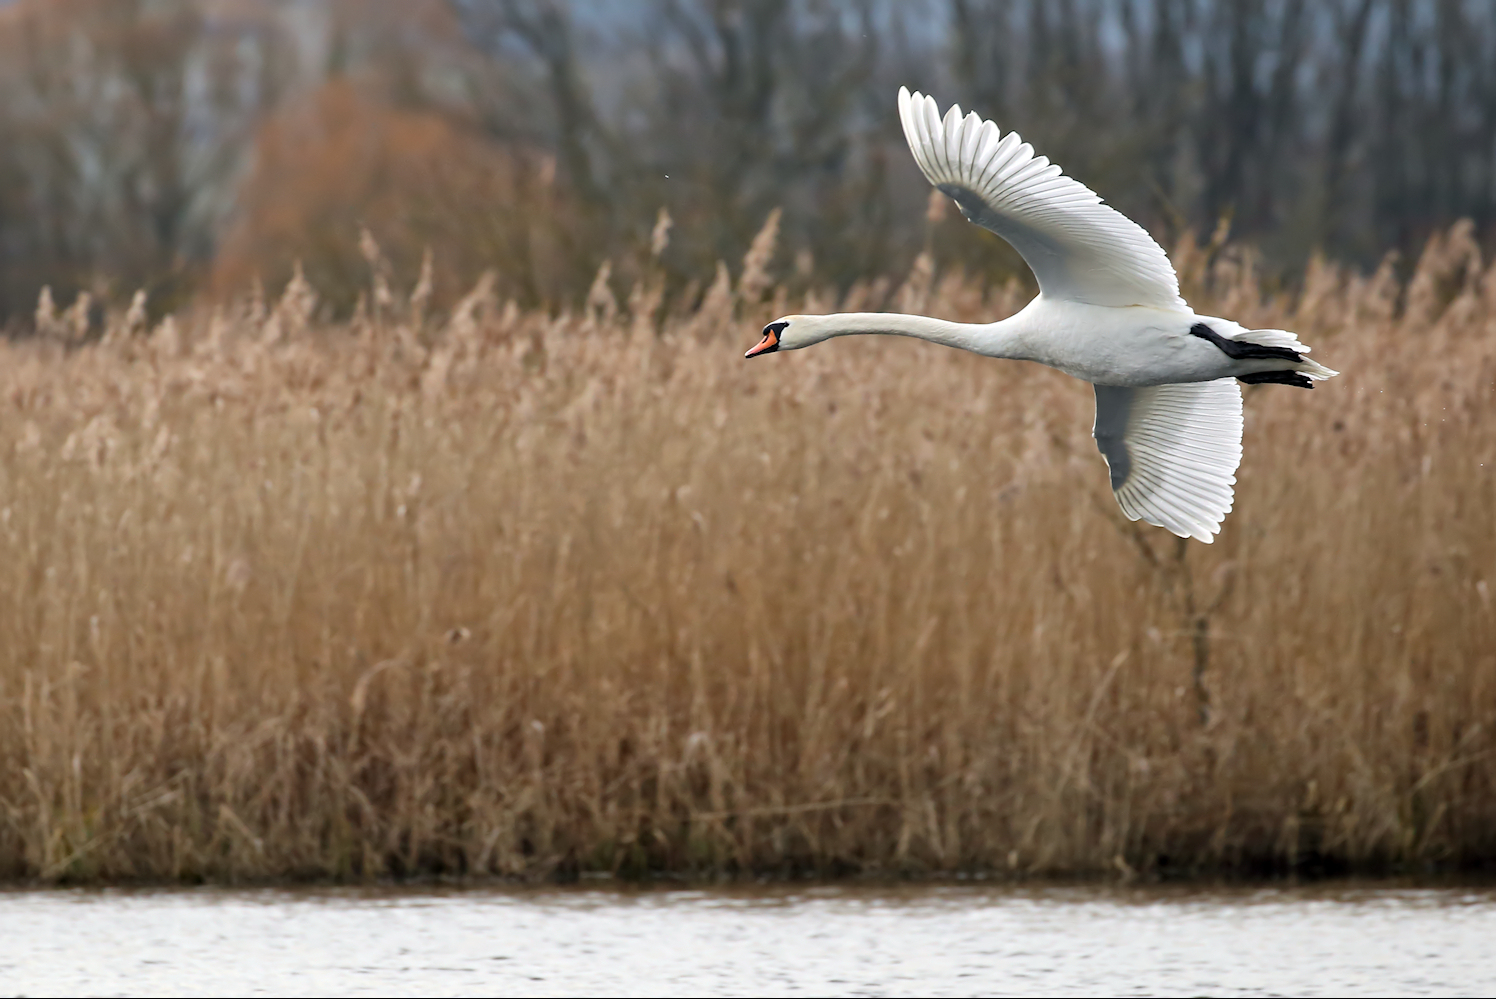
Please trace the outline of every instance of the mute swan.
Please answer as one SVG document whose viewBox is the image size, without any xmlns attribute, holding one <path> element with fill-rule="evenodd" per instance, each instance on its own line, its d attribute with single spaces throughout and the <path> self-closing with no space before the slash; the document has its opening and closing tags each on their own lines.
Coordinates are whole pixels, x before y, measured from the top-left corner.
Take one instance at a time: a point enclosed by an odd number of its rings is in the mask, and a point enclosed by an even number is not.
<svg viewBox="0 0 1496 999">
<path fill-rule="evenodd" d="M 964 324 L 911 315 L 852 313 L 818 316 L 790 315 L 768 324 L 747 357 L 807 347 L 832 337 L 853 334 L 887 334 L 915 337 L 993 357 L 1037 361 L 1093 384 L 1097 402 L 1093 435 L 1109 469 L 1112 489 L 1125 515 L 1209 544 L 1232 505 L 1236 470 L 1241 460 L 1242 396 L 1235 382 L 1285 384 L 1304 388 L 1338 373 L 1304 356 L 1310 352 L 1290 331 L 1248 330 L 1229 320 L 1196 315 L 1180 295 L 1176 273 L 1161 247 L 1144 230 L 1011 133 L 953 105 L 942 119 L 932 98 L 900 88 L 899 109 L 907 141 L 922 172 L 936 188 L 953 199 L 965 217 L 1004 238 L 1017 249 L 1036 276 L 1041 292 L 1017 315 L 991 324 Z"/>
</svg>

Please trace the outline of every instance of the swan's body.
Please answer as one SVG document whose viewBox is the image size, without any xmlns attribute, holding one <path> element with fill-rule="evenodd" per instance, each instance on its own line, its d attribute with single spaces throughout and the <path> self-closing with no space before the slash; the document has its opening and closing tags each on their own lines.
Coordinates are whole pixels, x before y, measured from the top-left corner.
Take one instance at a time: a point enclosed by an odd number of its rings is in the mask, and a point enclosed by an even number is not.
<svg viewBox="0 0 1496 999">
<path fill-rule="evenodd" d="M 1283 360 L 1275 358 L 1233 359 L 1207 340 L 1189 331 L 1202 323 L 1229 339 L 1249 333 L 1237 324 L 1187 311 L 1164 310 L 1146 306 L 1120 308 L 1050 299 L 1041 294 L 1013 317 L 993 324 L 962 324 L 925 317 L 878 313 L 846 313 L 824 316 L 788 316 L 800 337 L 815 336 L 814 342 L 841 335 L 885 334 L 915 337 L 992 357 L 1036 361 L 1093 384 L 1137 387 L 1241 377 L 1285 368 Z M 781 344 L 784 349 L 809 343 Z"/>
<path fill-rule="evenodd" d="M 1018 314 L 992 324 L 961 324 L 919 316 L 873 313 L 783 317 L 765 328 L 763 340 L 747 356 L 808 346 L 842 334 L 885 334 L 915 337 L 993 357 L 1037 361 L 1095 385 L 1098 411 L 1093 433 L 1108 464 L 1114 491 L 1125 515 L 1209 543 L 1232 505 L 1235 471 L 1241 459 L 1242 405 L 1236 381 L 1277 382 L 1306 388 L 1337 373 L 1303 356 L 1310 351 L 1291 333 L 1279 330 L 1248 330 L 1229 320 L 1196 315 L 1180 296 L 1176 275 L 1164 252 L 1145 231 L 1042 158 L 1016 136 L 953 106 L 942 120 L 932 99 L 900 89 L 900 113 L 915 159 L 934 186 L 954 199 L 965 216 L 1010 241 L 1036 273 L 1041 293 Z"/>
</svg>

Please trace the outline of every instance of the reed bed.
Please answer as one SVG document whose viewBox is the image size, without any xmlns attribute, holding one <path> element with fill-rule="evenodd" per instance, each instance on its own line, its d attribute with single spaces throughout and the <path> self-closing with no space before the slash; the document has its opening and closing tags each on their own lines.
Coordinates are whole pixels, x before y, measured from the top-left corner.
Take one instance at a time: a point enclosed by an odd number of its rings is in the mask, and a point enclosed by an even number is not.
<svg viewBox="0 0 1496 999">
<path fill-rule="evenodd" d="M 0 877 L 46 881 L 348 879 L 420 875 L 1133 874 L 1462 868 L 1496 859 L 1496 438 L 1490 418 L 1496 369 L 1496 280 L 1462 226 L 1432 243 L 1405 286 L 1389 266 L 1366 278 L 1316 263 L 1297 294 L 1268 294 L 1244 254 L 1186 244 L 1175 254 L 1197 310 L 1298 331 L 1342 376 L 1313 391 L 1251 387 L 1236 509 L 1210 548 L 1123 520 L 1090 435 L 1090 387 L 1033 365 L 994 362 L 918 343 L 859 337 L 745 364 L 761 323 L 785 312 L 885 306 L 967 320 L 1007 314 L 1026 296 L 917 268 L 902 286 L 793 297 L 763 276 L 767 236 L 735 287 L 724 274 L 691 311 L 665 307 L 647 277 L 620 306 L 603 276 L 581 313 L 556 316 L 500 304 L 482 284 L 440 320 L 425 317 L 427 282 L 402 298 L 378 268 L 366 305 L 350 323 L 317 322 L 315 290 L 295 280 L 279 301 L 199 309 L 148 328 L 138 307 L 87 339 L 86 310 L 38 315 L 43 336 L 0 346 Z"/>
</svg>

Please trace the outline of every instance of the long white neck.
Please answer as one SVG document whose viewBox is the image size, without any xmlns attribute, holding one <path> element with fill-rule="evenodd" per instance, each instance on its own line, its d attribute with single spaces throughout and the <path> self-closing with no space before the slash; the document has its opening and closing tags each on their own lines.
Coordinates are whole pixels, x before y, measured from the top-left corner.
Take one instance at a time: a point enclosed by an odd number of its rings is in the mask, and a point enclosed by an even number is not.
<svg viewBox="0 0 1496 999">
<path fill-rule="evenodd" d="M 841 313 L 823 316 L 801 317 L 810 321 L 811 331 L 817 340 L 846 335 L 880 334 L 912 337 L 993 357 L 1030 359 L 1022 324 L 1014 317 L 991 324 L 964 324 L 921 316 L 887 313 Z"/>
</svg>

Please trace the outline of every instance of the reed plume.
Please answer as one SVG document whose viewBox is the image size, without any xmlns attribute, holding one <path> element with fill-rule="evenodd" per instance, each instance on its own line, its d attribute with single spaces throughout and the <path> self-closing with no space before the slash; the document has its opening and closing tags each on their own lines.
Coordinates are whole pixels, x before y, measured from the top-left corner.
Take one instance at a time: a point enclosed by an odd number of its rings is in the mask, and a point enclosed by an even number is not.
<svg viewBox="0 0 1496 999">
<path fill-rule="evenodd" d="M 801 305 L 768 279 L 772 231 L 735 291 L 725 269 L 699 309 L 663 303 L 659 287 L 641 287 L 621 306 L 602 272 L 581 315 L 525 311 L 495 299 L 490 277 L 441 322 L 401 291 L 374 246 L 371 303 L 346 324 L 317 321 L 315 291 L 299 276 L 276 303 L 195 308 L 142 331 L 139 310 L 77 347 L 70 335 L 0 344 L 0 871 L 10 879 L 90 881 L 373 877 L 439 873 L 540 877 L 579 873 L 1134 873 L 1454 867 L 1496 858 L 1495 440 L 1489 422 L 1496 363 L 1496 276 L 1460 226 L 1432 243 L 1405 287 L 1388 266 L 1367 278 L 1316 261 L 1298 294 L 1267 294 L 1246 252 L 1187 244 L 1176 253 L 1190 300 L 1251 327 L 1295 329 L 1345 376 L 1311 393 L 1250 387 L 1237 507 L 1210 549 L 1122 520 L 1090 434 L 1091 390 L 1056 373 L 906 342 L 850 339 L 771 363 L 740 362 L 763 319 Z M 853 288 L 849 310 L 914 299 L 946 319 L 992 320 L 1022 304 L 1019 288 L 988 289 L 924 263 L 909 280 Z"/>
</svg>

